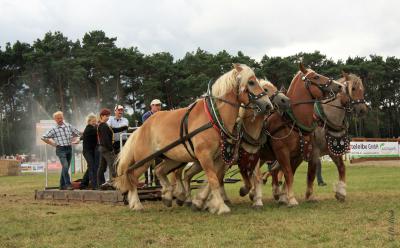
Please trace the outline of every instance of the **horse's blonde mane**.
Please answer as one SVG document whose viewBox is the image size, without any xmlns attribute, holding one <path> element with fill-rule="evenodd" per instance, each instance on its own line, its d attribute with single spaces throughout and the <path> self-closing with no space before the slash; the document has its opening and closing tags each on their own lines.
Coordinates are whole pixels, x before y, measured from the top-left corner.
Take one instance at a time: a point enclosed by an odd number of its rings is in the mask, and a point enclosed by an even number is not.
<svg viewBox="0 0 400 248">
<path fill-rule="evenodd" d="M 213 85 L 212 88 L 212 92 L 213 96 L 217 97 L 221 97 L 231 91 L 236 87 L 238 83 L 238 78 L 240 81 L 240 87 L 241 85 L 246 83 L 247 84 L 248 79 L 253 76 L 255 75 L 252 69 L 246 65 L 242 64 L 240 66 L 242 69 L 239 73 L 235 68 L 219 77 Z"/>
</svg>

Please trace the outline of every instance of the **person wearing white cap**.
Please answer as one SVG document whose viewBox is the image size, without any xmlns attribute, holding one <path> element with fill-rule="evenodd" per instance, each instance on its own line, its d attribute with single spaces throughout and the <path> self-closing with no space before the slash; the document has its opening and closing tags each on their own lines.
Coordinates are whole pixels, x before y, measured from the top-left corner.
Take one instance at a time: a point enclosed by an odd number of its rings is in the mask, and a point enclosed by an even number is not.
<svg viewBox="0 0 400 248">
<path fill-rule="evenodd" d="M 128 129 L 129 125 L 129 123 L 127 119 L 123 117 L 124 109 L 125 108 L 121 105 L 116 105 L 114 109 L 115 116 L 110 116 L 109 120 L 107 122 L 108 125 L 113 129 L 114 133 L 114 138 L 113 136 L 114 144 L 113 142 L 114 153 L 117 154 L 120 152 L 120 134 L 122 133 L 126 133 Z M 127 137 L 125 136 L 123 139 L 123 145 L 126 141 Z"/>
<path fill-rule="evenodd" d="M 145 172 L 145 185 L 147 186 L 151 186 L 152 182 L 156 181 L 155 182 L 156 185 L 160 185 L 159 181 L 155 175 L 154 174 L 153 169 L 157 163 L 158 165 L 161 161 L 158 159 L 157 159 L 153 162 L 156 164 L 153 164 L 152 168 L 150 167 L 148 171 Z M 155 99 L 151 101 L 150 106 L 150 110 L 143 114 L 142 119 L 143 124 L 150 116 L 157 112 L 161 110 L 161 102 L 159 99 Z M 150 176 L 149 174 L 148 172 L 150 172 Z"/>
<path fill-rule="evenodd" d="M 150 106 L 151 110 L 143 114 L 142 119 L 143 124 L 151 115 L 161 110 L 161 101 L 159 99 L 155 99 L 151 101 Z"/>
</svg>

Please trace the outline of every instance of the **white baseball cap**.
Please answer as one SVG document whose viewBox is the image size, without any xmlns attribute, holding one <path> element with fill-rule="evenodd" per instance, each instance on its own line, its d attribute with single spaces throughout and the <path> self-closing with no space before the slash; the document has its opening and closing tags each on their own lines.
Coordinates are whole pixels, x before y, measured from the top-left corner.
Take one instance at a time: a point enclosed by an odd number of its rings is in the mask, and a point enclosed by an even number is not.
<svg viewBox="0 0 400 248">
<path fill-rule="evenodd" d="M 116 105 L 114 109 L 114 111 L 118 110 L 119 109 L 123 109 L 125 108 L 121 105 Z"/>
<path fill-rule="evenodd" d="M 159 99 L 155 99 L 153 100 L 152 100 L 150 105 L 156 105 L 161 104 L 161 101 Z"/>
</svg>

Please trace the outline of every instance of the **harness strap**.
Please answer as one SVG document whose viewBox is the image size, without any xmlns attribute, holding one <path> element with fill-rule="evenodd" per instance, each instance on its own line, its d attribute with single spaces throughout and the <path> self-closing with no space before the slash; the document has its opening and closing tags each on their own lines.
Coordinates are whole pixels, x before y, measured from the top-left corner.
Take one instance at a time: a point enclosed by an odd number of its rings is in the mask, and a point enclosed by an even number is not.
<svg viewBox="0 0 400 248">
<path fill-rule="evenodd" d="M 188 121 L 189 115 L 190 113 L 197 103 L 197 101 L 196 101 L 189 106 L 187 111 L 182 119 L 180 127 L 180 136 L 182 140 L 189 132 L 188 129 Z M 191 159 L 197 160 L 194 153 L 194 146 L 190 138 L 186 140 L 189 144 L 191 149 L 190 151 L 186 143 L 187 142 L 184 142 L 182 143 L 190 156 L 193 158 Z"/>
<path fill-rule="evenodd" d="M 311 126 L 307 126 L 299 122 L 294 115 L 294 114 L 291 108 L 290 108 L 286 111 L 285 112 L 289 118 L 293 121 L 298 128 L 303 131 L 309 133 L 313 132 L 316 127 L 317 127 L 317 124 L 314 120 Z"/>
<path fill-rule="evenodd" d="M 183 137 L 182 137 L 170 144 L 158 151 L 148 156 L 142 160 L 128 167 L 127 172 L 128 173 L 131 171 L 140 167 L 146 163 L 154 159 L 164 153 L 181 144 L 185 142 L 199 133 L 212 127 L 214 127 L 212 123 L 209 122 L 194 130 L 193 132 L 189 133 Z"/>
</svg>

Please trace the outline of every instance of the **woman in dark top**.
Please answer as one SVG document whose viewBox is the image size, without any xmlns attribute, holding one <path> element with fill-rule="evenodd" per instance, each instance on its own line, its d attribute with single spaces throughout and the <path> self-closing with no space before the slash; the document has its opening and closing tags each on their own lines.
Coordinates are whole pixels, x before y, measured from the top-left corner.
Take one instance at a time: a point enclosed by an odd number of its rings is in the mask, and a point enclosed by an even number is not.
<svg viewBox="0 0 400 248">
<path fill-rule="evenodd" d="M 83 179 L 81 183 L 81 189 L 85 189 L 90 185 L 92 189 L 97 189 L 97 178 L 98 164 L 95 159 L 96 155 L 97 139 L 97 117 L 93 114 L 89 114 L 87 118 L 87 125 L 85 129 L 81 138 L 83 141 L 83 155 L 87 163 L 88 168 L 85 173 Z"/>
<path fill-rule="evenodd" d="M 114 152 L 113 147 L 114 139 L 113 141 L 114 132 L 120 132 L 128 129 L 128 127 L 126 126 L 118 128 L 111 128 L 107 123 L 108 120 L 111 113 L 109 109 L 102 109 L 100 113 L 100 123 L 97 129 L 99 145 L 100 159 L 100 163 L 97 176 L 98 182 L 100 189 L 108 189 L 113 188 L 112 181 L 116 176 L 116 172 L 115 168 L 114 163 L 116 156 Z M 108 166 L 109 172 L 109 181 L 105 182 L 104 174 L 107 168 Z"/>
</svg>

